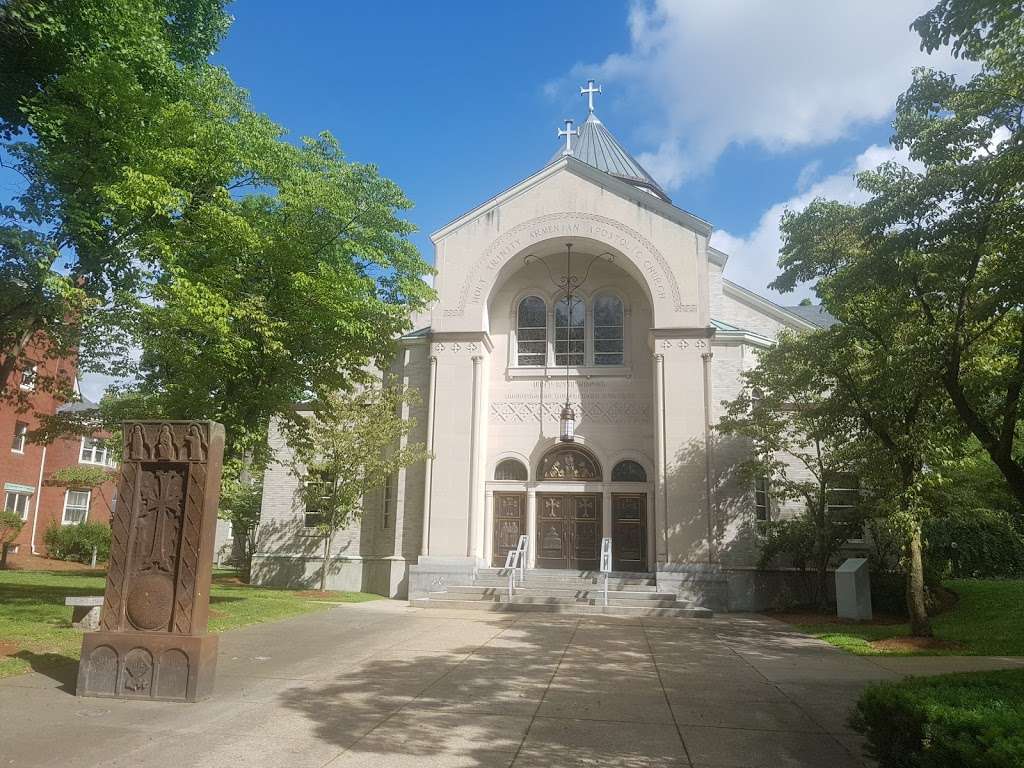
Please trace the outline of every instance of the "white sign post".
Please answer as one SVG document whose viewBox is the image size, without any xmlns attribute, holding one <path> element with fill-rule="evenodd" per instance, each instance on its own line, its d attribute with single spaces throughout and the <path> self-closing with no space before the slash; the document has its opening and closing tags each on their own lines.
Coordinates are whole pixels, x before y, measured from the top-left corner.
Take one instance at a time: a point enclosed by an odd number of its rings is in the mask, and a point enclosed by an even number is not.
<svg viewBox="0 0 1024 768">
<path fill-rule="evenodd" d="M 609 574 L 612 569 L 612 539 L 608 537 L 604 537 L 601 543 L 600 570 L 604 575 L 604 606 L 608 607 L 608 584 Z"/>
</svg>

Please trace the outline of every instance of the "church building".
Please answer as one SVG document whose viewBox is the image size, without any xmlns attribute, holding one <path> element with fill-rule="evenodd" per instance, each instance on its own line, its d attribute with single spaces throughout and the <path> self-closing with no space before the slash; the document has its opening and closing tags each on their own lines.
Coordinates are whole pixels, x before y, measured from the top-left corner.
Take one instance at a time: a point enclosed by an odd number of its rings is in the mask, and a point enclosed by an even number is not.
<svg viewBox="0 0 1024 768">
<path fill-rule="evenodd" d="M 329 586 L 416 600 L 472 580 L 504 563 L 525 535 L 527 579 L 533 570 L 597 571 L 603 539 L 611 539 L 612 571 L 644 575 L 659 587 L 716 610 L 750 610 L 766 605 L 782 576 L 756 569 L 761 524 L 781 514 L 765 486 L 740 481 L 730 471 L 743 456 L 714 432 L 723 404 L 740 394 L 741 376 L 783 329 L 806 330 L 827 322 L 816 307 L 783 307 L 725 278 L 728 255 L 709 245 L 712 224 L 680 208 L 596 116 L 593 80 L 583 90 L 590 112 L 578 130 L 567 120 L 554 157 L 541 169 L 434 232 L 437 301 L 420 327 L 400 339 L 388 379 L 418 390 L 421 402 L 407 414 L 417 420 L 410 441 L 425 443 L 433 458 L 399 472 L 365 503 L 362 520 L 335 537 L 329 565 Z M 260 533 L 253 565 L 254 583 L 314 585 L 321 563 L 321 541 L 305 515 L 297 479 L 282 460 L 266 471 Z M 272 431 L 271 447 L 284 458 L 288 446 Z"/>
</svg>

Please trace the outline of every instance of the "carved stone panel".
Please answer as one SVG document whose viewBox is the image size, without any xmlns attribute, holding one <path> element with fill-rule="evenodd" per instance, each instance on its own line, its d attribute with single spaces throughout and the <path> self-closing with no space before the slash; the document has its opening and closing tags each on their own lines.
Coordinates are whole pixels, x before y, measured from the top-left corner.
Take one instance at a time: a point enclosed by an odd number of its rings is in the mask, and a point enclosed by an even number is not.
<svg viewBox="0 0 1024 768">
<path fill-rule="evenodd" d="M 217 638 L 206 634 L 216 517 L 224 444 L 224 427 L 213 422 L 188 421 L 125 422 L 123 462 L 118 486 L 116 511 L 111 521 L 112 541 L 100 631 L 84 638 L 78 694 L 192 700 L 208 694 L 212 686 Z M 85 652 L 102 644 L 118 658 L 115 681 L 98 668 L 110 662 L 106 651 L 95 656 L 97 669 L 90 673 L 94 655 Z"/>
</svg>

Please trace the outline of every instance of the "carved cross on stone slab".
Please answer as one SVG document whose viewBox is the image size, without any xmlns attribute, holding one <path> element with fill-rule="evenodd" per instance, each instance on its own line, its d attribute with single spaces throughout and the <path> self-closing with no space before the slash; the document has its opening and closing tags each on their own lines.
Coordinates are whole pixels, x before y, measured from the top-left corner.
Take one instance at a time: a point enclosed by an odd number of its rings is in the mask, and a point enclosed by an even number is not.
<svg viewBox="0 0 1024 768">
<path fill-rule="evenodd" d="M 216 636 L 206 634 L 214 541 L 224 445 L 224 429 L 219 423 L 204 421 L 136 421 L 123 424 L 124 448 L 114 515 L 111 521 L 112 544 L 99 631 L 84 635 L 77 695 L 195 701 L 212 693 L 217 647 Z"/>
</svg>

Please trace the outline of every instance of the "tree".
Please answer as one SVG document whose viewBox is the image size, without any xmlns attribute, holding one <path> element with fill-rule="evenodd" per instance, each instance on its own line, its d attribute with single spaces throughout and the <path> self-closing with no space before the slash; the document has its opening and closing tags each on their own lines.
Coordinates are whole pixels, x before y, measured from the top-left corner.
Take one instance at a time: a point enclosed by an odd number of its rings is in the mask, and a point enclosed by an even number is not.
<svg viewBox="0 0 1024 768">
<path fill-rule="evenodd" d="M 16 205 L 3 208 L 0 247 L 19 291 L 4 292 L 0 329 L 4 366 L 21 365 L 25 339 L 42 334 L 57 352 L 78 350 L 84 370 L 100 370 L 129 379 L 101 408 L 99 424 L 113 431 L 124 418 L 216 419 L 225 425 L 227 468 L 247 466 L 257 476 L 265 459 L 268 420 L 291 415 L 293 404 L 347 388 L 372 361 L 388 358 L 394 337 L 410 327 L 409 314 L 424 307 L 434 292 L 421 278 L 432 271 L 407 238 L 414 228 L 401 216 L 411 205 L 400 189 L 371 166 L 347 162 L 333 136 L 287 142 L 282 128 L 252 109 L 246 93 L 206 60 L 229 25 L 222 0 L 13 0 L 0 8 L 0 31 L 17 44 L 0 54 L 0 65 L 19 70 L 22 91 L 15 105 L 0 103 L 10 164 L 26 179 Z"/>
<path fill-rule="evenodd" d="M 23 526 L 24 522 L 18 513 L 8 510 L 0 510 L 0 569 L 5 569 L 8 551 L 9 546 L 19 534 Z"/>
<path fill-rule="evenodd" d="M 63 358 L 83 347 L 83 363 L 108 371 L 113 350 L 127 345 L 115 335 L 119 293 L 136 291 L 140 275 L 153 268 L 156 255 L 148 247 L 149 234 L 167 223 L 163 211 L 171 199 L 195 199 L 211 188 L 199 175 L 189 178 L 179 171 L 190 150 L 201 150 L 203 131 L 193 131 L 181 109 L 200 80 L 211 79 L 205 61 L 228 26 L 222 0 L 10 0 L 0 5 L 0 70 L 5 76 L 0 95 L 0 163 L 20 176 L 24 187 L 9 204 L 0 206 L 0 394 L 5 399 L 24 399 L 11 374 L 34 363 L 40 354 Z M 70 396 L 72 382 L 42 374 L 36 386 Z M 177 107 L 177 140 L 171 141 L 168 117 Z M 218 157 L 211 151 L 202 162 Z"/>
<path fill-rule="evenodd" d="M 922 524 L 928 508 L 927 487 L 936 479 L 924 471 L 927 464 L 946 459 L 962 442 L 950 426 L 940 379 L 941 363 L 922 348 L 918 334 L 921 310 L 888 288 L 893 266 L 873 259 L 872 243 L 864 238 L 861 208 L 816 199 L 800 214 L 786 213 L 781 224 L 783 243 L 778 262 L 783 272 L 771 286 L 782 291 L 791 289 L 798 279 L 810 279 L 824 305 L 840 322 L 804 338 L 808 361 L 835 407 L 852 414 L 889 461 L 865 463 L 864 476 L 871 486 L 876 510 L 885 515 L 904 533 L 908 607 L 913 635 L 928 637 L 931 633 L 925 605 Z"/>
<path fill-rule="evenodd" d="M 851 490 L 850 477 L 858 474 L 863 456 L 859 425 L 851 413 L 831 398 L 827 382 L 821 378 L 814 363 L 814 337 L 784 333 L 775 347 L 761 351 L 757 367 L 744 374 L 746 389 L 734 400 L 726 404 L 726 413 L 717 426 L 723 434 L 740 436 L 751 442 L 752 456 L 740 469 L 750 478 L 765 477 L 774 498 L 780 501 L 801 501 L 813 530 L 813 547 L 808 557 L 817 575 L 816 592 L 819 607 L 824 611 L 828 605 L 828 569 L 842 545 L 857 530 L 860 515 L 856 504 L 837 504 L 839 493 Z"/>
<path fill-rule="evenodd" d="M 323 540 L 323 557 L 320 574 L 320 590 L 325 591 L 332 540 L 335 534 L 362 514 L 362 499 L 369 492 L 382 487 L 388 479 L 402 468 L 427 458 L 429 454 L 422 444 L 408 443 L 408 436 L 416 423 L 405 415 L 407 406 L 414 402 L 414 393 L 397 388 L 371 383 L 350 393 L 331 393 L 317 404 L 309 418 L 288 428 L 288 441 L 295 451 L 292 470 L 302 481 L 302 496 L 307 512 L 307 524 L 314 523 Z"/>
<path fill-rule="evenodd" d="M 1024 503 L 1024 447 L 1021 443 L 1021 398 L 1024 387 L 1024 180 L 1024 7 L 1016 0 L 943 0 L 913 24 L 928 51 L 949 44 L 955 54 L 977 63 L 980 71 L 965 80 L 928 69 L 916 69 L 911 87 L 898 99 L 892 144 L 908 152 L 914 168 L 891 163 L 859 177 L 860 186 L 872 196 L 862 209 L 862 236 L 871 246 L 864 254 L 865 274 L 877 270 L 888 292 L 918 310 L 915 323 L 920 354 L 934 356 L 939 364 L 939 379 L 960 421 L 974 434 L 1005 478 L 1018 503 Z"/>
</svg>

